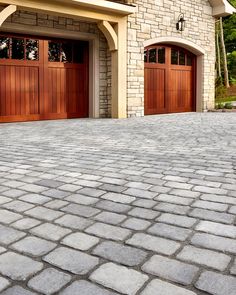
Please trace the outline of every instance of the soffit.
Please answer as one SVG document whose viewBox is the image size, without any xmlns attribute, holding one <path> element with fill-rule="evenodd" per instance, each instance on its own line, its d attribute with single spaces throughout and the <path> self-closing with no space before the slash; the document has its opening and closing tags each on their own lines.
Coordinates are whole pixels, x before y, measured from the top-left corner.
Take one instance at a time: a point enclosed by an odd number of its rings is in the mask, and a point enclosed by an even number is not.
<svg viewBox="0 0 236 295">
<path fill-rule="evenodd" d="M 218 17 L 230 15 L 234 13 L 236 13 L 236 9 L 226 0 L 209 0 L 210 3 L 213 8 L 213 16 Z"/>
</svg>

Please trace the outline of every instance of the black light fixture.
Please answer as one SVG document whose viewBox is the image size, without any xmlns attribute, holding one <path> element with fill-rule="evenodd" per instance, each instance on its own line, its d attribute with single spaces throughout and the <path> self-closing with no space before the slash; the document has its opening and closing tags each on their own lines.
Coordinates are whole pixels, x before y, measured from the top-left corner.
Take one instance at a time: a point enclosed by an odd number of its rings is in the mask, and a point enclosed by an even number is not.
<svg viewBox="0 0 236 295">
<path fill-rule="evenodd" d="M 182 12 L 179 16 L 178 21 L 176 24 L 176 29 L 179 31 L 184 31 L 185 27 L 185 24 L 186 20 L 184 19 L 184 15 Z"/>
</svg>

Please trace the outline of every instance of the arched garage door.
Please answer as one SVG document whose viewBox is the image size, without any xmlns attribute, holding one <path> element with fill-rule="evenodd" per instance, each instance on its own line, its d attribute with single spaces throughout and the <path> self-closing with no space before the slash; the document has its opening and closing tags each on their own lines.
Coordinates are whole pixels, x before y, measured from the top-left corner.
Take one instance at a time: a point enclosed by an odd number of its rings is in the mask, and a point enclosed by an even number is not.
<svg viewBox="0 0 236 295">
<path fill-rule="evenodd" d="M 73 118 L 88 117 L 88 43 L 80 41 L 54 39 L 50 39 L 38 37 L 14 35 L 8 34 L 9 35 L 0 34 L 0 122 L 8 122 L 50 119 Z"/>
<path fill-rule="evenodd" d="M 169 113 L 188 112 L 195 111 L 196 107 L 195 97 L 196 79 L 196 57 L 185 49 L 173 46 L 153 45 L 155 46 L 150 46 L 145 49 L 145 115 Z"/>
</svg>

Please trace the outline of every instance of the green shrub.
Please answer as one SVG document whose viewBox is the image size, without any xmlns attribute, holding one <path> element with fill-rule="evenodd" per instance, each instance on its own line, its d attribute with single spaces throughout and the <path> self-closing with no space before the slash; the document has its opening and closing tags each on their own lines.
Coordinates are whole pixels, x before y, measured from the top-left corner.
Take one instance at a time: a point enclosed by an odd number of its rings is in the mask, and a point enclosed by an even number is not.
<svg viewBox="0 0 236 295">
<path fill-rule="evenodd" d="M 215 87 L 215 96 L 216 100 L 221 100 L 227 97 L 227 89 L 223 84 L 223 82 L 221 78 L 219 78 L 216 80 Z"/>
<path fill-rule="evenodd" d="M 231 102 L 227 102 L 226 104 L 225 102 L 224 108 L 227 109 L 232 109 L 233 107 Z"/>
<path fill-rule="evenodd" d="M 224 109 L 225 104 L 222 102 L 218 102 L 220 103 L 216 103 L 216 109 Z"/>
</svg>

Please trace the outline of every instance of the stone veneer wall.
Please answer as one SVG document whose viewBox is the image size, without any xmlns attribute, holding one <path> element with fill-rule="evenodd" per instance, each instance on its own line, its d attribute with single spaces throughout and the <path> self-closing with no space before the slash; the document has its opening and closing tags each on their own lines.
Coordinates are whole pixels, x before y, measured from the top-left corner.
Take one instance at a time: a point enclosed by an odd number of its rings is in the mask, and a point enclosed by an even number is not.
<svg viewBox="0 0 236 295">
<path fill-rule="evenodd" d="M 97 35 L 99 39 L 99 67 L 100 73 L 99 80 L 100 78 L 99 101 L 100 117 L 110 117 L 111 115 L 111 71 L 109 70 L 110 62 L 110 52 L 108 51 L 108 47 L 107 42 L 103 34 L 101 33 L 96 24 L 86 22 L 82 22 L 75 19 L 67 18 L 39 13 L 30 12 L 24 11 L 16 11 L 13 15 L 9 17 L 6 21 L 7 22 L 13 23 L 21 25 L 38 26 L 45 28 L 45 35 L 48 28 L 54 29 L 59 29 L 65 31 L 70 31 L 88 33 Z M 0 5 L 0 12 L 3 8 Z"/>
<path fill-rule="evenodd" d="M 214 106 L 214 96 L 215 52 L 214 19 L 212 16 L 212 8 L 207 0 L 187 0 L 183 1 L 175 0 L 134 0 L 133 2 L 138 8 L 138 13 L 128 16 L 128 117 L 135 116 L 144 116 L 144 64 L 143 60 L 144 46 L 144 41 L 159 37 L 181 37 L 191 41 L 200 46 L 206 51 L 206 57 L 204 67 L 204 77 L 205 75 L 202 96 L 204 109 L 210 108 Z M 181 33 L 176 30 L 176 23 L 180 13 L 184 13 L 186 21 L 186 29 Z"/>
</svg>

